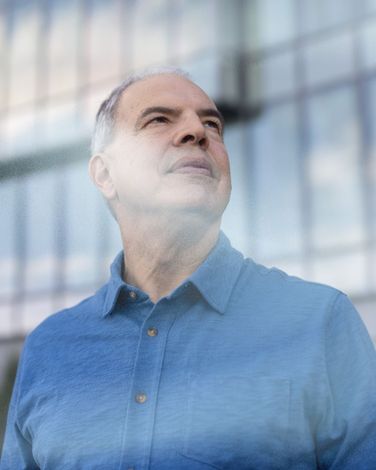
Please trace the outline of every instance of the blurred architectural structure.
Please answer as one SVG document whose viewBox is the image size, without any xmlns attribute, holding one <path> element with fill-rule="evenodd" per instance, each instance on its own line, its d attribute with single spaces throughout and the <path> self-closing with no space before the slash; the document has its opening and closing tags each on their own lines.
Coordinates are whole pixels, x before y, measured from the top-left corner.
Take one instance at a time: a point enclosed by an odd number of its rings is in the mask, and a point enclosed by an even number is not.
<svg viewBox="0 0 376 470">
<path fill-rule="evenodd" d="M 372 335 L 376 336 L 376 0 L 0 0 L 0 380 L 8 357 L 22 342 L 22 337 L 49 314 L 90 294 L 106 279 L 110 261 L 121 247 L 117 228 L 87 177 L 90 134 L 98 104 L 125 75 L 146 65 L 173 64 L 188 70 L 196 81 L 214 97 L 228 120 L 226 139 L 231 158 L 234 187 L 232 200 L 224 220 L 224 228 L 235 246 L 258 261 L 311 280 L 332 284 L 347 292 L 358 307 Z"/>
</svg>

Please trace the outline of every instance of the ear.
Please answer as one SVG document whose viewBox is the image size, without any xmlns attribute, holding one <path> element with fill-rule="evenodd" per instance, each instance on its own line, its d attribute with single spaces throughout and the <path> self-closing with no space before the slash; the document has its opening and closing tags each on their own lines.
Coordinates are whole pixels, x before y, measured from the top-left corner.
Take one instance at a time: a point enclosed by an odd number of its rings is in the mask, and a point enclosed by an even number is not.
<svg viewBox="0 0 376 470">
<path fill-rule="evenodd" d="M 108 158 L 103 154 L 97 154 L 92 156 L 89 162 L 89 174 L 92 180 L 107 200 L 111 200 L 116 198 L 116 189 L 111 176 L 109 169 L 109 165 Z"/>
</svg>

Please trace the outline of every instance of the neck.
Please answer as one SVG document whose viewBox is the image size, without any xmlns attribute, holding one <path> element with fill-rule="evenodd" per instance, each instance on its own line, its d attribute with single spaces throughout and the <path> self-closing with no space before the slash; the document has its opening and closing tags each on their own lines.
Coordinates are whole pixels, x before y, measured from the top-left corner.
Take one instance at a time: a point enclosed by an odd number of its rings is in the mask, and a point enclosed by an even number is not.
<svg viewBox="0 0 376 470">
<path fill-rule="evenodd" d="M 124 277 L 126 282 L 137 287 L 147 294 L 154 303 L 172 291 L 194 272 L 207 256 L 218 240 L 220 220 L 210 224 L 198 224 L 191 220 L 181 224 L 176 220 L 167 224 L 149 217 L 146 222 L 141 220 L 125 221 L 119 223 L 123 242 L 125 264 Z"/>
</svg>

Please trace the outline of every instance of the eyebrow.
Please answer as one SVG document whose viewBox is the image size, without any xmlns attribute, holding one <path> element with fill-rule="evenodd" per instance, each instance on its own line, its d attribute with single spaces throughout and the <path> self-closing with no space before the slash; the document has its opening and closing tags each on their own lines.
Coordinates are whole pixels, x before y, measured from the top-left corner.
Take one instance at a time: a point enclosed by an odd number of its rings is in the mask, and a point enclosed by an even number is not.
<svg viewBox="0 0 376 470">
<path fill-rule="evenodd" d="M 139 116 L 136 121 L 135 127 L 139 128 L 144 118 L 151 114 L 158 113 L 164 114 L 176 117 L 181 113 L 180 109 L 171 108 L 162 106 L 153 106 L 144 109 Z M 222 133 L 224 128 L 225 123 L 223 115 L 215 108 L 205 108 L 203 109 L 198 109 L 197 114 L 201 117 L 214 117 L 218 119 L 221 123 Z"/>
</svg>

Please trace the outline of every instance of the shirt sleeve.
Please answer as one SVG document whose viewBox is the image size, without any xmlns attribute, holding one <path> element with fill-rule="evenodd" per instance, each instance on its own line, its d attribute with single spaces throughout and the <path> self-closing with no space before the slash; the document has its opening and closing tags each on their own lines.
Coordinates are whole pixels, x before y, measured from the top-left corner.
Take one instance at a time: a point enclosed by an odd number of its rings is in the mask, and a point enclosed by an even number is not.
<svg viewBox="0 0 376 470">
<path fill-rule="evenodd" d="M 317 439 L 319 468 L 333 470 L 376 469 L 376 356 L 375 349 L 366 329 L 357 312 L 349 300 L 344 294 L 340 293 L 335 302 L 327 325 L 325 350 L 328 392 L 328 399 L 324 410 Z"/>
<path fill-rule="evenodd" d="M 0 464 L 0 470 L 38 470 L 39 468 L 33 457 L 31 443 L 20 431 L 17 420 L 18 418 L 18 405 L 20 393 L 21 392 L 22 372 L 24 364 L 24 351 L 20 359 L 15 382 L 9 407 L 7 422 Z"/>
</svg>

